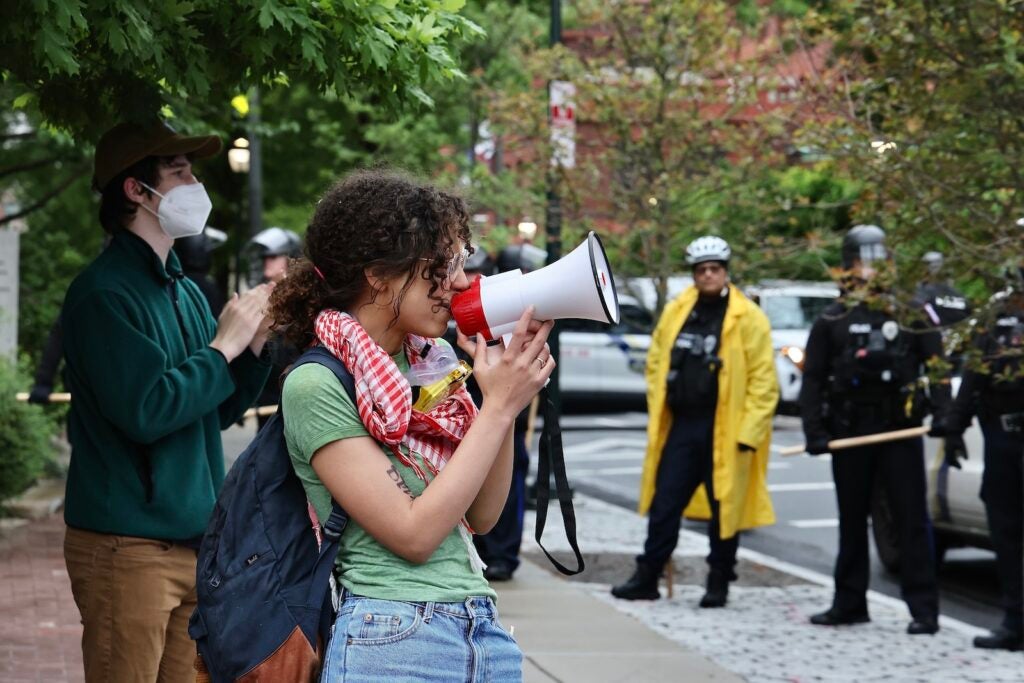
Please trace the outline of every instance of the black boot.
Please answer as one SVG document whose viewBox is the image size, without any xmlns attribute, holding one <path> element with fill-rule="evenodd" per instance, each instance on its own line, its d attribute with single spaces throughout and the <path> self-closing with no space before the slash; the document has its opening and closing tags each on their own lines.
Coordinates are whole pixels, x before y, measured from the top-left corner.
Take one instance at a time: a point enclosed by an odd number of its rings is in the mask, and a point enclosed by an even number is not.
<svg viewBox="0 0 1024 683">
<path fill-rule="evenodd" d="M 729 574 L 713 569 L 707 574 L 706 591 L 699 604 L 700 608 L 717 608 L 724 607 L 727 602 L 730 578 Z"/>
<path fill-rule="evenodd" d="M 637 567 L 633 574 L 627 581 L 613 587 L 611 592 L 614 597 L 627 600 L 654 600 L 661 598 L 658 588 L 658 582 L 660 575 L 660 568 L 655 568 L 644 562 L 637 561 Z"/>
<path fill-rule="evenodd" d="M 987 649 L 1000 649 L 1012 651 L 1018 651 L 1024 649 L 1024 634 L 1009 630 L 1003 627 L 999 627 L 993 631 L 988 635 L 982 636 L 976 636 L 973 640 L 973 647 Z"/>
</svg>

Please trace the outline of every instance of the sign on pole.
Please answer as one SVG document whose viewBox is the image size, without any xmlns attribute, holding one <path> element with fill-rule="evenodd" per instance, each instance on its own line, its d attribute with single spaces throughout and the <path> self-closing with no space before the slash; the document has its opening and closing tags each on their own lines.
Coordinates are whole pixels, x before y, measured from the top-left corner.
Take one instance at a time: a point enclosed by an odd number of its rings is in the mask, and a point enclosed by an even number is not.
<svg viewBox="0 0 1024 683">
<path fill-rule="evenodd" d="M 576 90 L 574 85 L 569 81 L 552 80 L 549 85 L 549 96 L 552 156 L 551 165 L 567 168 L 575 168 L 575 135 L 576 131 L 575 98 Z"/>
</svg>

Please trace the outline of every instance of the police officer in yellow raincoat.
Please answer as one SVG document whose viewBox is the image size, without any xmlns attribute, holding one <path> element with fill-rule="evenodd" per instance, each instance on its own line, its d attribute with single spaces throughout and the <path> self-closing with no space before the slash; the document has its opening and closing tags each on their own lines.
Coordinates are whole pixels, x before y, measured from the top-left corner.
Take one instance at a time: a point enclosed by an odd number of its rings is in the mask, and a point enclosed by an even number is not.
<svg viewBox="0 0 1024 683">
<path fill-rule="evenodd" d="M 736 579 L 735 568 L 739 531 L 774 523 L 775 519 L 766 483 L 772 420 L 779 393 L 768 320 L 761 310 L 728 282 L 729 245 L 719 237 L 700 237 L 687 247 L 687 261 L 693 269 L 694 284 L 666 306 L 652 337 L 647 363 L 648 443 L 640 491 L 639 513 L 649 515 L 647 540 L 632 577 L 611 590 L 620 599 L 657 599 L 659 574 L 676 547 L 682 515 L 709 520 L 710 551 L 707 590 L 700 603 L 700 607 L 723 607 L 727 599 L 729 582 Z"/>
</svg>

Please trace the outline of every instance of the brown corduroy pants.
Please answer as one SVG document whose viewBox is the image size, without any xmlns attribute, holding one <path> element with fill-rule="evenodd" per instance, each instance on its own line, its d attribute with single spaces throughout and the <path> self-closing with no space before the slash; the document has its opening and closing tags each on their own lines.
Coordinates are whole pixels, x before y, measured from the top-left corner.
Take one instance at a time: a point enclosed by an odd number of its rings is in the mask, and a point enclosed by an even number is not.
<svg viewBox="0 0 1024 683">
<path fill-rule="evenodd" d="M 187 632 L 188 620 L 196 605 L 196 554 L 193 549 L 168 542 L 134 537 L 103 534 L 68 528 L 65 536 L 64 553 L 75 601 L 79 609 L 84 630 L 82 640 L 86 683 L 127 682 L 192 683 L 195 679 L 194 661 L 196 649 Z"/>
</svg>

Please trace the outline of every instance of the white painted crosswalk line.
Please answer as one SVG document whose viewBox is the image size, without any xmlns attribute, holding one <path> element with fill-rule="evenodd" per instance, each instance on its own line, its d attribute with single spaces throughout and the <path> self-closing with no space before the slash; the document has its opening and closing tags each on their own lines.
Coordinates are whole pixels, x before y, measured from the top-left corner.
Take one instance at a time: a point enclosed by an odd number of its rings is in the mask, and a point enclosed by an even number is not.
<svg viewBox="0 0 1024 683">
<path fill-rule="evenodd" d="M 642 461 L 644 456 L 644 452 L 639 450 L 615 450 L 615 451 L 592 453 L 577 453 L 570 456 L 567 454 L 565 459 L 568 462 L 584 464 L 594 462 L 621 461 Z"/>
<path fill-rule="evenodd" d="M 621 467 L 589 468 L 573 468 L 573 474 L 595 476 L 633 475 L 638 475 L 642 473 L 642 466 L 623 466 Z"/>
<path fill-rule="evenodd" d="M 790 520 L 789 524 L 795 527 L 804 529 L 821 528 L 837 528 L 839 524 L 839 520 L 836 518 L 829 518 L 825 519 Z"/>
<path fill-rule="evenodd" d="M 608 453 L 640 452 L 642 454 L 646 448 L 646 440 L 637 438 L 609 437 L 580 443 L 572 444 L 564 447 L 564 453 L 567 458 L 574 458 L 599 452 Z"/>
<path fill-rule="evenodd" d="M 824 481 L 820 482 L 800 482 L 788 483 L 768 484 L 767 488 L 769 492 L 793 492 L 816 491 L 829 491 L 834 489 L 834 484 L 830 481 Z"/>
</svg>

